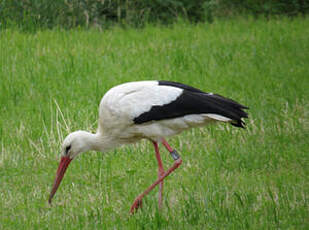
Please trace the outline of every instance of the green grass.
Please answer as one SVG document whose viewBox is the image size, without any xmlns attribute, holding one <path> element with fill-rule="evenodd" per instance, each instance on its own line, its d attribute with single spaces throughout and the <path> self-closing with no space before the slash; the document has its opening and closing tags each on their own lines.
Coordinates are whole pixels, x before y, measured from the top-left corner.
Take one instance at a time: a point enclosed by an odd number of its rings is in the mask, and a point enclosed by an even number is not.
<svg viewBox="0 0 309 230">
<path fill-rule="evenodd" d="M 309 18 L 272 20 L 261 20 L 241 19 L 194 25 L 179 23 L 170 27 L 148 26 L 143 29 L 121 29 L 117 27 L 106 31 L 86 30 L 50 30 L 33 33 L 22 33 L 14 29 L 0 31 L 0 229 L 210 229 L 308 229 L 309 155 Z M 146 141 L 117 149 L 105 154 L 91 152 L 83 154 L 71 164 L 51 206 L 46 203 L 58 165 L 61 141 L 71 131 L 82 129 L 95 132 L 97 125 L 97 112 L 100 99 L 109 88 L 120 83 L 147 79 L 160 79 L 178 81 L 230 97 L 250 107 L 246 131 L 224 124 L 191 130 L 169 140 L 180 153 L 185 163 L 165 181 L 164 208 L 159 213 L 157 206 L 157 190 L 150 193 L 144 201 L 143 209 L 133 216 L 129 216 L 129 208 L 135 197 L 157 178 L 157 167 L 152 145 Z M 166 151 L 161 147 L 165 168 L 173 163 Z"/>
</svg>

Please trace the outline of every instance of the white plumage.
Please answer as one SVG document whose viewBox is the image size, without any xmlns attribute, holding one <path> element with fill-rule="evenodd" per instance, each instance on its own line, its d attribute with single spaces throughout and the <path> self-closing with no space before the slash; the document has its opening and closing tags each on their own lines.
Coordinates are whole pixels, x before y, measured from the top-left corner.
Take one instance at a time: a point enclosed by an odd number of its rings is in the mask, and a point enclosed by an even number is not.
<svg viewBox="0 0 309 230">
<path fill-rule="evenodd" d="M 199 114 L 187 115 L 171 119 L 144 123 L 145 124 L 134 125 L 133 119 L 146 112 L 150 111 L 151 107 L 156 106 L 161 106 L 166 105 L 175 100 L 180 96 L 184 89 L 178 88 L 171 86 L 159 86 L 157 81 L 143 81 L 139 82 L 131 82 L 119 85 L 110 89 L 101 100 L 99 112 L 99 126 L 98 130 L 100 133 L 120 139 L 119 142 L 125 142 L 126 138 L 128 142 L 137 141 L 142 138 L 147 138 L 158 142 L 162 138 L 175 135 L 186 129 L 197 126 L 201 126 L 207 123 L 211 120 L 215 120 L 227 122 L 232 120 L 231 119 L 217 114 Z"/>
<path fill-rule="evenodd" d="M 100 103 L 99 110 L 99 125 L 96 135 L 85 131 L 77 131 L 70 134 L 66 137 L 63 143 L 62 156 L 60 164 L 58 168 L 56 178 L 50 195 L 49 202 L 50 202 L 58 187 L 70 162 L 79 154 L 88 150 L 107 151 L 120 145 L 135 142 L 141 139 L 145 138 L 153 142 L 158 163 L 158 180 L 151 185 L 144 193 L 137 197 L 131 208 L 131 212 L 138 208 L 141 202 L 143 196 L 153 189 L 157 184 L 160 184 L 159 197 L 159 204 L 161 207 L 162 197 L 163 179 L 167 176 L 181 164 L 181 159 L 177 152 L 168 144 L 164 138 L 175 135 L 191 127 L 202 126 L 212 121 L 230 122 L 233 126 L 243 127 L 244 123 L 242 119 L 247 117 L 247 113 L 243 111 L 246 107 L 232 100 L 213 93 L 206 93 L 198 89 L 180 83 L 165 81 L 142 81 L 138 82 L 131 82 L 119 85 L 112 88 L 105 94 Z M 165 171 L 162 164 L 158 148 L 158 143 L 162 143 L 171 154 L 175 161 L 173 166 L 169 169 Z"/>
<path fill-rule="evenodd" d="M 104 96 L 101 101 L 99 111 L 99 125 L 98 132 L 119 138 L 123 141 L 128 138 L 128 142 L 136 141 L 143 137 L 150 138 L 146 132 L 150 134 L 151 130 L 146 130 L 149 125 L 153 127 L 153 124 L 139 125 L 134 125 L 133 119 L 141 114 L 150 110 L 152 106 L 168 104 L 169 102 L 174 100 L 181 94 L 182 90 L 174 87 L 158 87 L 158 84 L 154 81 L 144 81 L 140 82 L 131 82 L 116 86 L 109 90 Z M 158 124 L 156 129 L 160 129 Z M 156 138 L 153 134 L 152 138 Z"/>
</svg>

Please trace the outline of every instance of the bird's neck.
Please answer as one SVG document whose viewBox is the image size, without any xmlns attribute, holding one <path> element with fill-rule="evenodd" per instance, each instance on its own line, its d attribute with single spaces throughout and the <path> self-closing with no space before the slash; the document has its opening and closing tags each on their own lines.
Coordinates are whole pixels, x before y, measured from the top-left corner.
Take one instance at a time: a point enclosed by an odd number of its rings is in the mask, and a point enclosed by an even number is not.
<svg viewBox="0 0 309 230">
<path fill-rule="evenodd" d="M 113 140 L 112 138 L 106 135 L 104 135 L 98 132 L 99 133 L 92 134 L 94 133 L 87 133 L 86 140 L 87 143 L 89 147 L 89 150 L 93 150 L 103 152 L 110 150 L 116 147 L 117 145 Z"/>
</svg>

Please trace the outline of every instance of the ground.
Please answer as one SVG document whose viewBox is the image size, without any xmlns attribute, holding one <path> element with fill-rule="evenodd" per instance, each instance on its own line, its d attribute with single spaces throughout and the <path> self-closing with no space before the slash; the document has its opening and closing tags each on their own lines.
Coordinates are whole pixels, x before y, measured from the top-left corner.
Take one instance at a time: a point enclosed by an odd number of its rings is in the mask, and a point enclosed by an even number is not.
<svg viewBox="0 0 309 230">
<path fill-rule="evenodd" d="M 122 29 L 117 27 L 106 31 L 76 29 L 72 30 L 49 30 L 32 33 L 22 33 L 15 29 L 1 30 L 0 45 L 0 150 L 0 229 L 7 229 L 238 229 L 308 229 L 308 207 L 309 91 L 309 67 L 309 18 L 300 18 L 291 19 L 255 20 L 249 18 L 217 21 L 212 24 L 202 24 L 192 25 L 181 22 L 169 27 L 147 25 L 144 29 Z M 104 154 L 93 152 L 85 153 L 72 162 L 54 199 L 52 206 L 48 205 L 47 201 L 59 161 L 61 141 L 68 132 L 81 129 L 96 132 L 99 100 L 109 88 L 124 82 L 148 79 L 179 81 L 209 92 L 219 93 L 250 107 L 247 129 L 239 129 L 226 124 L 214 125 L 189 131 L 169 140 L 170 144 L 178 150 L 183 160 L 182 166 L 166 179 L 164 190 L 164 204 L 162 210 L 157 209 L 157 189 L 150 193 L 144 201 L 143 208 L 133 216 L 129 216 L 129 208 L 135 197 L 157 178 L 157 166 L 152 144 L 146 141 L 114 150 Z M 166 168 L 173 163 L 167 151 L 161 147 L 162 157 Z"/>
</svg>

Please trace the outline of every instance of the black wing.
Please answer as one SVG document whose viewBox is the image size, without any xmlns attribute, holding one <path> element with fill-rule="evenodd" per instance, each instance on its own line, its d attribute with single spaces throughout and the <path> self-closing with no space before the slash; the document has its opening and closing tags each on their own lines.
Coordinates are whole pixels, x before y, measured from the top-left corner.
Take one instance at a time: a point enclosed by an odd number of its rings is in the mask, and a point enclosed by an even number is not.
<svg viewBox="0 0 309 230">
<path fill-rule="evenodd" d="M 166 85 L 176 87 L 183 89 L 183 93 L 177 98 L 173 101 L 168 104 L 157 106 L 157 105 L 152 107 L 151 110 L 143 113 L 134 119 L 135 124 L 140 124 L 151 121 L 155 121 L 180 117 L 187 115 L 194 114 L 202 114 L 207 113 L 220 115 L 228 118 L 232 119 L 232 125 L 244 128 L 244 123 L 241 118 L 247 118 L 248 114 L 242 110 L 248 108 L 230 99 L 224 97 L 217 94 L 209 94 L 202 91 L 198 89 L 180 83 L 164 81 L 159 81 L 159 85 Z"/>
</svg>

